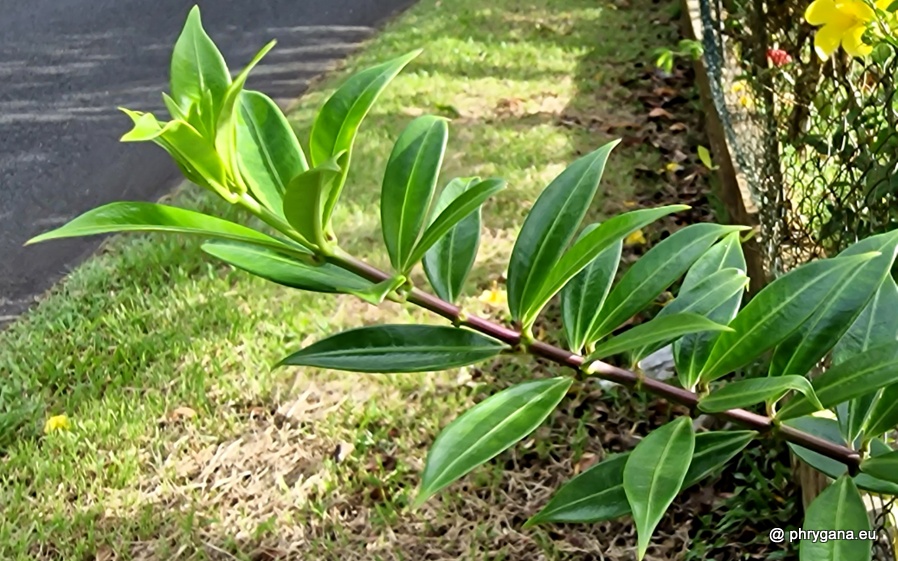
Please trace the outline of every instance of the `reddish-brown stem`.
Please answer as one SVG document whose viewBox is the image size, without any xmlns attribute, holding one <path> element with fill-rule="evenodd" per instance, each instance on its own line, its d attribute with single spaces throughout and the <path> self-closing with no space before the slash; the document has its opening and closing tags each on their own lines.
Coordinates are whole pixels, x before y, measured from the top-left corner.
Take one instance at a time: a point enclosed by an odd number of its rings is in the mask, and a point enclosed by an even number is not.
<svg viewBox="0 0 898 561">
<path fill-rule="evenodd" d="M 732 409 L 715 415 L 765 434 L 772 434 L 788 442 L 801 446 L 847 465 L 850 471 L 857 471 L 861 458 L 857 451 L 785 425 L 775 424 L 769 417 L 741 409 Z M 460 308 L 437 297 L 414 288 L 407 296 L 408 301 L 439 315 L 457 324 L 466 326 L 516 348 L 521 342 L 520 332 L 483 318 L 465 313 L 460 316 Z M 698 394 L 649 377 L 639 377 L 636 373 L 599 361 L 590 361 L 589 372 L 600 378 L 632 388 L 639 382 L 640 388 L 669 401 L 695 409 L 698 403 Z M 526 347 L 529 353 L 579 371 L 584 365 L 584 358 L 577 354 L 540 341 L 533 341 Z M 388 278 L 388 274 L 350 256 L 343 254 L 332 259 L 334 263 L 374 282 L 379 282 Z"/>
</svg>

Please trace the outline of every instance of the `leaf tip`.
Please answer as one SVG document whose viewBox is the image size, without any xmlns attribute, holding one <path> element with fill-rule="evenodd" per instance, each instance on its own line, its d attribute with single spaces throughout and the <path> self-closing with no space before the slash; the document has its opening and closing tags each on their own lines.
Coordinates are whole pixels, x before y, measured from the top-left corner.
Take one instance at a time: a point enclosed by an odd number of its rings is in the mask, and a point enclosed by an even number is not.
<svg viewBox="0 0 898 561">
<path fill-rule="evenodd" d="M 529 518 L 522 526 L 522 530 L 529 529 L 539 524 L 540 520 L 539 513 Z"/>
</svg>

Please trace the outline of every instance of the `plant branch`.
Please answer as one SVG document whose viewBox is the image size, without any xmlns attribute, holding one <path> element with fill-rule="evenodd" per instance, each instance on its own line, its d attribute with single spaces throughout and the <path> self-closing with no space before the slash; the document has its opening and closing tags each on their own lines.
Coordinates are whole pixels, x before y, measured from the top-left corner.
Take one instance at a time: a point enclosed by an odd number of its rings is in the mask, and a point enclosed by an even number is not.
<svg viewBox="0 0 898 561">
<path fill-rule="evenodd" d="M 599 361 L 592 361 L 587 365 L 583 356 L 541 341 L 533 341 L 526 346 L 529 353 L 579 371 L 587 366 L 589 373 L 603 379 L 632 388 L 639 384 L 640 388 L 670 401 L 695 409 L 700 398 L 697 393 L 648 377 L 640 377 L 636 373 Z M 771 418 L 742 409 L 733 409 L 714 414 L 767 435 L 772 434 L 791 443 L 804 447 L 847 465 L 852 472 L 858 468 L 862 457 L 857 451 L 785 425 L 775 424 Z M 515 347 L 521 343 L 521 332 L 477 316 L 461 313 L 461 308 L 416 288 L 407 293 L 407 301 L 424 308 L 451 321 L 456 325 L 463 325 Z M 327 260 L 374 282 L 380 282 L 388 278 L 389 274 L 341 252 Z"/>
</svg>

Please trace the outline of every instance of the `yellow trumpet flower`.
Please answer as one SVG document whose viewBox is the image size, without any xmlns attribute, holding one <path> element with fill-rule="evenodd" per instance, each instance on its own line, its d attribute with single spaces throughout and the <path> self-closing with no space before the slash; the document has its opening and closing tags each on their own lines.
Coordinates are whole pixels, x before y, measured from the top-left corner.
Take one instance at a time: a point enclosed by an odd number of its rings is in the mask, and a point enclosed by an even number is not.
<svg viewBox="0 0 898 561">
<path fill-rule="evenodd" d="M 815 35 L 815 50 L 821 59 L 826 60 L 841 45 L 850 56 L 862 57 L 872 53 L 872 46 L 863 42 L 863 36 L 868 26 L 876 17 L 874 10 L 863 0 L 814 0 L 808 7 L 805 13 L 805 18 L 812 26 L 820 26 Z M 894 0 L 876 0 L 875 5 L 884 10 Z"/>
</svg>

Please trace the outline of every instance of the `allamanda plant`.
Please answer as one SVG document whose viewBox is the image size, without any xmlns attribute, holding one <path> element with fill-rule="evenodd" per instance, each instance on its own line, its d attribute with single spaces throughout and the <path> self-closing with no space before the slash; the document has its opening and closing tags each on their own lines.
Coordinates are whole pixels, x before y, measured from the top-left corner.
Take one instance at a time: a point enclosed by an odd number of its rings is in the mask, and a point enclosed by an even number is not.
<svg viewBox="0 0 898 561">
<path fill-rule="evenodd" d="M 781 438 L 806 462 L 836 480 L 808 509 L 804 530 L 870 530 L 859 489 L 898 496 L 898 451 L 891 450 L 887 436 L 898 422 L 898 286 L 889 274 L 898 249 L 898 232 L 862 240 L 835 257 L 809 263 L 772 282 L 743 307 L 742 300 L 747 281 L 739 227 L 704 223 L 685 227 L 650 249 L 615 282 L 624 237 L 686 206 L 678 205 L 632 211 L 580 228 L 615 142 L 579 158 L 549 184 L 534 203 L 514 245 L 506 277 L 513 328 L 466 313 L 455 304 L 478 251 L 482 202 L 505 186 L 499 178 L 456 177 L 437 193 L 439 174 L 447 139 L 447 121 L 428 115 L 413 120 L 398 137 L 385 169 L 380 204 L 383 237 L 393 270 L 382 272 L 344 252 L 338 242 L 332 214 L 345 184 L 357 129 L 382 90 L 418 53 L 414 52 L 352 75 L 318 110 L 305 153 L 285 117 L 269 96 L 243 88 L 248 72 L 273 45 L 269 43 L 235 79 L 202 27 L 198 10 L 194 8 L 173 51 L 170 95 L 163 96 L 172 120 L 160 123 L 153 114 L 124 110 L 135 122 L 125 141 L 153 141 L 170 153 L 186 177 L 263 220 L 277 233 L 271 235 L 210 215 L 159 204 L 123 201 L 100 207 L 28 242 L 123 231 L 166 231 L 198 235 L 207 240 L 201 248 L 211 256 L 270 281 L 305 291 L 353 294 L 377 306 L 386 299 L 422 307 L 450 321 L 448 325 L 376 325 L 338 333 L 288 355 L 280 364 L 374 373 L 425 372 L 470 365 L 502 354 L 529 353 L 566 367 L 567 375 L 524 382 L 494 394 L 459 416 L 438 435 L 429 452 L 415 506 L 527 436 L 551 414 L 577 377 L 606 379 L 730 420 L 744 429 L 695 433 L 691 418 L 683 416 L 651 432 L 630 453 L 613 456 L 568 481 L 527 525 L 561 522 L 594 522 L 631 514 L 638 532 L 638 552 L 641 559 L 662 516 L 679 492 L 713 474 L 756 438 Z M 626 354 L 632 364 L 668 343 L 674 346 L 677 386 L 602 362 L 605 357 Z M 831 539 L 800 543 L 804 560 L 871 559 L 871 541 Z M 535 339 L 531 327 L 555 295 L 560 295 L 566 349 Z M 620 333 L 619 328 L 682 278 L 678 295 L 653 320 Z M 764 356 L 769 356 L 769 376 L 729 381 L 729 375 Z M 410 273 L 421 262 L 434 295 L 413 284 Z M 811 380 L 812 368 L 829 356 L 832 367 Z M 764 404 L 766 416 L 743 409 Z M 835 420 L 814 414 L 829 410 Z"/>
</svg>

